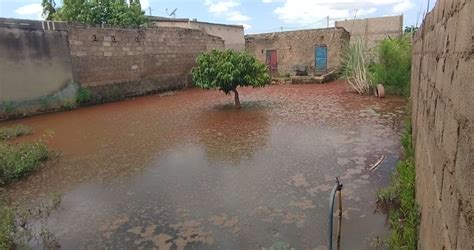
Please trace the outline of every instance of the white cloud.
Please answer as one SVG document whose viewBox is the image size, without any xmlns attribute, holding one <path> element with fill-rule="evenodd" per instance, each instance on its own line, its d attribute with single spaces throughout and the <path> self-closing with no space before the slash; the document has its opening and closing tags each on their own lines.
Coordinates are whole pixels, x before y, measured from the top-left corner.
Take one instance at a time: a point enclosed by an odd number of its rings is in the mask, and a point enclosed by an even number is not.
<svg viewBox="0 0 474 250">
<path fill-rule="evenodd" d="M 253 27 L 249 24 L 245 23 L 242 23 L 238 24 L 243 26 L 245 30 L 248 30 L 252 28 Z"/>
<path fill-rule="evenodd" d="M 386 6 L 393 9 L 396 12 L 402 12 L 413 7 L 414 5 L 412 0 L 330 0 L 283 0 L 282 4 L 274 10 L 274 12 L 278 18 L 286 23 L 290 23 L 303 25 L 314 24 L 329 16 L 331 20 L 353 18 L 356 11 L 357 11 L 357 17 L 359 17 L 376 13 L 379 6 Z M 261 0 L 264 2 L 268 2 L 273 0 Z"/>
<path fill-rule="evenodd" d="M 150 6 L 150 0 L 140 0 L 140 2 L 142 10 L 148 10 L 148 9 Z"/>
<path fill-rule="evenodd" d="M 238 1 L 230 0 L 219 1 L 215 2 L 210 0 L 206 0 L 205 3 L 205 5 L 207 5 L 209 9 L 209 12 L 216 14 L 220 14 L 228 11 L 240 5 L 240 4 Z"/>
<path fill-rule="evenodd" d="M 42 10 L 43 10 L 41 4 L 37 3 L 32 3 L 34 4 L 23 5 L 25 6 L 20 7 L 15 10 L 15 13 L 19 15 L 34 15 L 38 17 L 39 20 L 41 18 Z"/>
<path fill-rule="evenodd" d="M 392 10 L 396 13 L 402 13 L 416 6 L 415 5 L 415 4 L 409 0 L 403 0 L 403 1 L 393 6 Z"/>
<path fill-rule="evenodd" d="M 238 10 L 240 3 L 238 0 L 222 0 L 218 1 L 212 0 L 205 0 L 204 4 L 208 7 L 208 11 L 213 14 L 217 16 L 225 17 L 226 20 L 232 22 L 246 22 L 251 20 L 251 17 L 244 14 Z M 249 24 L 241 24 L 245 27 L 251 28 Z"/>
<path fill-rule="evenodd" d="M 233 11 L 228 13 L 227 14 L 227 20 L 231 21 L 235 21 L 239 22 L 248 21 L 251 19 L 249 16 L 244 15 L 239 11 Z"/>
</svg>

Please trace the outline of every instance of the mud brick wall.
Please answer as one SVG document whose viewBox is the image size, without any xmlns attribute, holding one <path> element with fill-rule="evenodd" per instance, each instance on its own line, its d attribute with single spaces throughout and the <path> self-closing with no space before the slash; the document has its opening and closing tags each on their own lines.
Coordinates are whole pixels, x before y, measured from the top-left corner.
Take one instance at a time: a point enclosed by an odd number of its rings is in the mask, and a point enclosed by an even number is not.
<svg viewBox="0 0 474 250">
<path fill-rule="evenodd" d="M 411 100 L 414 144 L 416 152 L 416 179 L 417 201 L 420 205 L 421 219 L 419 234 L 420 249 L 474 249 L 474 215 L 473 210 L 474 188 L 474 39 L 473 24 L 474 0 L 438 0 L 433 10 L 427 15 L 413 40 L 413 51 Z"/>
<path fill-rule="evenodd" d="M 140 94 L 160 90 L 188 86 L 191 82 L 190 70 L 195 66 L 195 60 L 198 54 L 216 48 L 220 49 L 224 47 L 222 39 L 206 34 L 199 30 L 178 28 L 162 27 L 143 29 L 90 28 L 92 27 L 71 26 L 68 28 L 69 34 L 71 55 L 74 73 L 74 79 L 83 86 L 90 87 L 101 87 L 105 85 L 116 84 L 124 86 L 133 94 Z"/>
<path fill-rule="evenodd" d="M 374 48 L 377 44 L 380 41 L 387 37 L 397 37 L 402 35 L 403 29 L 403 15 L 398 16 L 392 16 L 371 18 L 350 20 L 340 21 L 336 21 L 335 24 L 336 27 L 342 27 L 350 33 L 352 42 L 358 39 L 361 39 L 367 48 L 370 49 Z"/>
<path fill-rule="evenodd" d="M 315 61 L 315 46 L 323 45 L 327 46 L 327 65 L 328 71 L 339 68 L 340 64 L 340 58 L 344 43 L 349 41 L 350 38 L 349 33 L 342 28 L 327 28 L 321 29 L 304 30 L 284 32 L 268 33 L 253 35 L 249 35 L 245 36 L 246 44 L 246 50 L 253 55 L 263 63 L 266 63 L 266 50 L 276 50 L 277 54 L 278 68 L 278 74 L 283 75 L 288 73 L 294 75 L 295 73 L 295 67 L 306 66 L 310 74 L 314 73 Z"/>
</svg>

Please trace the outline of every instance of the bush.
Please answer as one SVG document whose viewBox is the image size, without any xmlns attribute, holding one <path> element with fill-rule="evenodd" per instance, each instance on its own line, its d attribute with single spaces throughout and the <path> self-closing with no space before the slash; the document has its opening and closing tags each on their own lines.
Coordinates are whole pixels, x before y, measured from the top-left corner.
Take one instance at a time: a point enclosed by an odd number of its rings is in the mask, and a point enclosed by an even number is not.
<svg viewBox="0 0 474 250">
<path fill-rule="evenodd" d="M 383 84 L 387 92 L 389 93 L 408 96 L 410 91 L 411 65 L 411 41 L 409 36 L 406 35 L 399 38 L 387 38 L 381 41 L 376 48 L 376 60 L 369 66 L 371 79 L 374 84 Z"/>
<path fill-rule="evenodd" d="M 401 140 L 404 151 L 404 159 L 398 162 L 395 173 L 392 177 L 390 186 L 379 191 L 378 197 L 378 201 L 384 204 L 389 210 L 389 222 L 391 229 L 391 233 L 387 243 L 391 249 L 417 249 L 417 235 L 420 216 L 416 202 L 415 177 L 416 174 L 414 160 L 414 151 L 412 143 L 411 130 L 411 125 L 407 121 Z"/>
<path fill-rule="evenodd" d="M 89 89 L 80 86 L 77 90 L 76 95 L 76 100 L 79 105 L 84 105 L 89 104 L 92 100 L 92 94 Z"/>
</svg>

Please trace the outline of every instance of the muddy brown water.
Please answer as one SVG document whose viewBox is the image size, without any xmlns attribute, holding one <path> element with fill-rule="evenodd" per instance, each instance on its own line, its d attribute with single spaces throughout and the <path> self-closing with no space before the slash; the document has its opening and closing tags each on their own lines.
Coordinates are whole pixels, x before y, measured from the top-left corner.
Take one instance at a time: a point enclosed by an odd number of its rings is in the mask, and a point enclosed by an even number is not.
<svg viewBox="0 0 474 250">
<path fill-rule="evenodd" d="M 328 229 L 328 198 L 336 176 L 340 176 L 343 183 L 343 208 L 342 249 L 367 249 L 376 247 L 377 238 L 386 236 L 388 230 L 384 214 L 375 213 L 376 190 L 387 184 L 389 176 L 398 158 L 400 148 L 399 139 L 406 103 L 402 98 L 392 97 L 381 99 L 349 93 L 342 82 L 334 82 L 323 85 L 284 85 L 255 89 L 241 89 L 242 110 L 232 108 L 232 98 L 219 92 L 194 89 L 182 90 L 171 96 L 151 96 L 64 112 L 48 114 L 0 123 L 2 127 L 20 123 L 33 127 L 36 134 L 19 139 L 23 141 L 51 134 L 47 144 L 62 155 L 37 172 L 7 187 L 6 192 L 12 200 L 26 205 L 38 202 L 52 192 L 60 192 L 63 196 L 60 208 L 52 213 L 48 221 L 49 228 L 56 236 L 64 249 L 79 248 L 133 248 L 258 249 L 287 245 L 299 249 L 326 249 Z M 387 158 L 375 172 L 367 169 L 383 155 Z"/>
</svg>

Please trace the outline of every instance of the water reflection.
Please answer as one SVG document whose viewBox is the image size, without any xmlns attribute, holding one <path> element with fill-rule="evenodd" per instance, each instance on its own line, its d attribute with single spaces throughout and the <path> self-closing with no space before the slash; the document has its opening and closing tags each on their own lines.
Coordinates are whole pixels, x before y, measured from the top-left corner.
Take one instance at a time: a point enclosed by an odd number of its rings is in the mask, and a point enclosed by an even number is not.
<svg viewBox="0 0 474 250">
<path fill-rule="evenodd" d="M 204 147 L 207 155 L 210 162 L 223 163 L 223 164 L 236 163 L 243 159 L 250 159 L 255 152 L 265 146 L 269 133 L 269 123 L 267 111 L 264 105 L 258 102 L 244 102 L 242 109 L 236 109 L 230 105 L 216 106 L 211 110 L 204 112 L 197 120 L 198 133 L 199 141 Z"/>
</svg>

